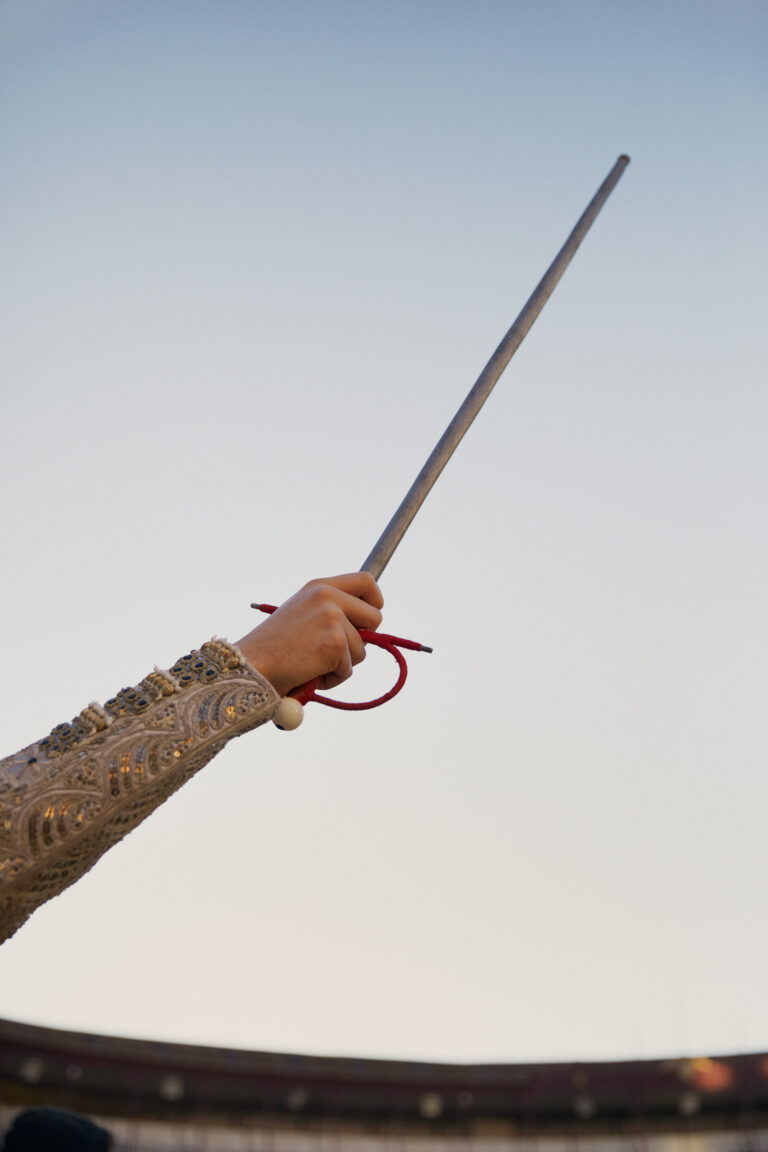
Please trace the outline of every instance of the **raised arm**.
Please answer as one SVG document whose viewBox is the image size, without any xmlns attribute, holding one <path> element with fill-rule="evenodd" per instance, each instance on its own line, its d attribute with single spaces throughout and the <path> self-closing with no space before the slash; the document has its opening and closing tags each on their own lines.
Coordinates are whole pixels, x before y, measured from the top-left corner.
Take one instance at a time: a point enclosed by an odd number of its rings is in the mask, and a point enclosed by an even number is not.
<svg viewBox="0 0 768 1152">
<path fill-rule="evenodd" d="M 326 688 L 345 680 L 365 654 L 357 629 L 378 627 L 382 597 L 374 581 L 363 573 L 312 581 L 236 645 L 215 638 L 183 657 L 169 671 L 154 670 L 135 687 L 123 689 L 103 705 L 90 704 L 71 722 L 58 725 L 47 737 L 0 762 L 0 941 L 10 937 L 37 907 L 69 886 L 232 740 L 271 719 L 283 695 L 310 678 L 323 677 Z"/>
</svg>

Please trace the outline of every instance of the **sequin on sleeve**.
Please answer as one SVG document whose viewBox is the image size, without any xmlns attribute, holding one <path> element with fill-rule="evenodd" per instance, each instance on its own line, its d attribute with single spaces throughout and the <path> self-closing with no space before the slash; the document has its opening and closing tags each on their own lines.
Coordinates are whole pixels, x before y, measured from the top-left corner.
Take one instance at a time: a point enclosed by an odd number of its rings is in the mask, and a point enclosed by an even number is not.
<svg viewBox="0 0 768 1152">
<path fill-rule="evenodd" d="M 109 849 L 214 757 L 233 738 L 261 725 L 273 715 L 280 698 L 272 686 L 248 665 L 236 648 L 216 638 L 180 659 L 167 673 L 156 669 L 135 687 L 123 689 L 102 706 L 92 703 L 69 723 L 60 724 L 43 740 L 0 762 L 0 941 L 9 938 L 37 907 L 76 881 Z"/>
</svg>

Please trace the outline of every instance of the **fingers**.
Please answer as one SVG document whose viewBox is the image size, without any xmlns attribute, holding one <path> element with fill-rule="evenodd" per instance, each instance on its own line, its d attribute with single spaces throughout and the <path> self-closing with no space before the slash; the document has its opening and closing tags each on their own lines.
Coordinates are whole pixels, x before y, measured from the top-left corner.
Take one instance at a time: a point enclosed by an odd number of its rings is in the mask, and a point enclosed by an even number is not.
<svg viewBox="0 0 768 1152">
<path fill-rule="evenodd" d="M 365 645 L 357 629 L 377 630 L 382 621 L 383 595 L 370 574 L 357 572 L 330 578 L 311 581 L 302 591 L 318 601 L 318 610 L 324 610 L 330 613 L 329 621 L 341 626 L 342 632 L 334 631 L 334 641 L 329 651 L 334 666 L 322 677 L 322 686 L 327 690 L 342 683 L 352 675 L 353 667 L 363 661 L 366 655 Z"/>
<path fill-rule="evenodd" d="M 325 616 L 325 642 L 322 649 L 322 657 L 328 668 L 322 679 L 322 686 L 327 689 L 339 685 L 352 675 L 353 667 L 363 661 L 366 656 L 366 649 L 358 628 L 345 613 L 344 607 L 337 602 L 338 592 L 334 592 L 334 599 L 323 604 L 321 609 Z"/>
<path fill-rule="evenodd" d="M 349 678 L 355 665 L 365 659 L 365 646 L 357 629 L 377 630 L 381 622 L 382 594 L 369 573 L 350 573 L 308 583 L 256 629 L 239 642 L 239 647 L 250 663 L 269 679 L 281 695 L 310 680 L 320 678 L 324 687 L 332 687 Z"/>
<path fill-rule="evenodd" d="M 380 626 L 382 619 L 381 611 L 384 601 L 379 587 L 368 573 L 358 572 L 325 579 L 313 580 L 306 585 L 302 592 L 322 598 L 326 596 L 340 608 L 347 620 L 356 628 L 375 630 Z"/>
<path fill-rule="evenodd" d="M 324 585 L 335 588 L 370 605 L 379 611 L 383 608 L 384 600 L 380 589 L 370 574 L 366 572 L 355 572 L 323 579 L 311 581 L 308 586 Z"/>
<path fill-rule="evenodd" d="M 344 635 L 342 640 L 339 636 L 339 643 L 336 650 L 338 661 L 334 669 L 323 677 L 323 688 L 329 689 L 342 683 L 352 675 L 353 667 L 362 662 L 366 657 L 366 648 L 358 630 L 347 620 L 343 620 L 342 625 Z"/>
</svg>

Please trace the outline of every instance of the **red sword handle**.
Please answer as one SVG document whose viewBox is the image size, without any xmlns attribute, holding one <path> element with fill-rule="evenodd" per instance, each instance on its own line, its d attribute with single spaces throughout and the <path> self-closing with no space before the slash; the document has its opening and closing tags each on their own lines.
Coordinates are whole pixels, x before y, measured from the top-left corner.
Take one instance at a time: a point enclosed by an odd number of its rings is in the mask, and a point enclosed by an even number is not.
<svg viewBox="0 0 768 1152">
<path fill-rule="evenodd" d="M 364 642 L 383 649 L 391 655 L 398 665 L 398 677 L 392 688 L 382 695 L 370 701 L 352 702 L 338 700 L 317 693 L 321 678 L 316 678 L 293 690 L 289 695 L 303 705 L 310 702 L 315 702 L 334 708 L 351 711 L 367 710 L 386 703 L 399 693 L 406 681 L 408 670 L 406 661 L 400 649 L 404 648 L 413 651 L 431 652 L 432 649 L 420 643 L 391 635 L 365 629 L 358 629 L 360 635 Z M 276 611 L 276 606 L 262 603 L 251 605 L 265 613 L 270 614 Z"/>
</svg>

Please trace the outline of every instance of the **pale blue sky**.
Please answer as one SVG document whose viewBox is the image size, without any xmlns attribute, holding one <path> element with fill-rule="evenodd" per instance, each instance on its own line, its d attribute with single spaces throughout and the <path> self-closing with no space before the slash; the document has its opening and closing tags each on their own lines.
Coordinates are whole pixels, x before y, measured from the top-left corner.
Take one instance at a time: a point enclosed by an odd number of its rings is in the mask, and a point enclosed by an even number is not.
<svg viewBox="0 0 768 1152">
<path fill-rule="evenodd" d="M 309 576 L 358 567 L 455 409 L 620 151 L 633 161 L 547 308 L 383 577 L 389 629 L 435 645 L 434 657 L 414 658 L 407 692 L 378 713 L 348 716 L 315 709 L 293 736 L 263 730 L 234 746 L 67 894 L 45 908 L 0 953 L 0 1014 L 65 1027 L 252 1047 L 452 1059 L 590 1058 L 768 1047 L 768 1009 L 764 1007 L 766 745 L 768 399 L 764 348 L 768 6 L 755 2 L 262 3 L 20 2 L 0 1 L 0 183 L 3 551 L 3 744 L 9 752 L 216 632 L 235 638 L 250 626 L 249 600 L 280 600 Z M 356 694 L 385 678 L 371 658 Z"/>
</svg>

